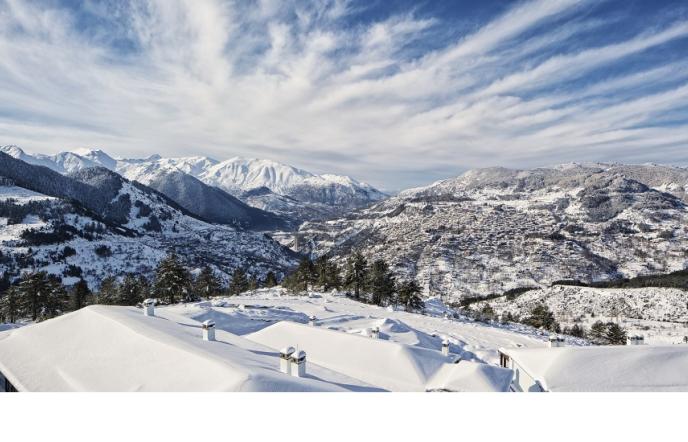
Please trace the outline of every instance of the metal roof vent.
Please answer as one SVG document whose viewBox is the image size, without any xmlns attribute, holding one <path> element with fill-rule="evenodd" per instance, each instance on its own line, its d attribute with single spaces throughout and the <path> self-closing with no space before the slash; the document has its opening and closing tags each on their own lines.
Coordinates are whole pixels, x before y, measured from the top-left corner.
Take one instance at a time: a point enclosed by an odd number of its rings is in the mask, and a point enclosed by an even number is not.
<svg viewBox="0 0 688 442">
<path fill-rule="evenodd" d="M 142 304 L 143 304 L 144 314 L 146 316 L 151 316 L 151 317 L 155 316 L 155 299 L 149 298 L 144 300 Z"/>
<path fill-rule="evenodd" d="M 203 340 L 208 341 L 215 341 L 215 322 L 212 320 L 207 320 L 202 323 L 203 335 Z"/>
</svg>

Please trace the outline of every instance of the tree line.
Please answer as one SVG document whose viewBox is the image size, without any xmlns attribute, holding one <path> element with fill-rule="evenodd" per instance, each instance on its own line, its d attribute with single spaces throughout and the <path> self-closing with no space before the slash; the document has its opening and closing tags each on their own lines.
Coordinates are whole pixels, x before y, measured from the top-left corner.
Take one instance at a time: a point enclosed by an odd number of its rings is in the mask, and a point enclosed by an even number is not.
<svg viewBox="0 0 688 442">
<path fill-rule="evenodd" d="M 508 312 L 498 318 L 494 310 L 489 304 L 485 303 L 480 310 L 474 313 L 474 316 L 483 320 L 499 320 L 503 323 L 513 322 L 528 325 L 543 330 L 555 333 L 561 333 L 567 335 L 586 339 L 598 345 L 626 345 L 627 333 L 619 324 L 609 321 L 610 322 L 597 321 L 591 326 L 589 330 L 582 325 L 576 324 L 570 327 L 566 327 L 562 328 L 556 320 L 554 313 L 544 304 L 535 305 L 526 317 L 521 317 Z"/>
<path fill-rule="evenodd" d="M 241 268 L 236 269 L 229 284 L 225 285 L 211 267 L 205 265 L 195 277 L 183 264 L 175 253 L 171 253 L 159 263 L 151 280 L 142 275 L 128 274 L 119 279 L 113 276 L 104 277 L 96 291 L 92 291 L 83 278 L 71 287 L 63 286 L 61 278 L 43 271 L 26 272 L 12 285 L 7 274 L 0 282 L 0 322 L 15 322 L 22 319 L 40 321 L 93 304 L 135 306 L 147 298 L 156 298 L 161 303 L 191 302 L 215 296 L 234 295 L 261 287 L 272 287 L 278 284 L 278 280 L 274 272 L 269 272 L 263 280 L 250 276 Z"/>
<path fill-rule="evenodd" d="M 314 261 L 308 258 L 302 259 L 298 267 L 283 280 L 282 286 L 296 293 L 314 290 L 328 291 L 334 289 L 344 289 L 353 298 L 359 301 L 382 306 L 392 305 L 405 307 L 409 311 L 420 311 L 425 307 L 420 295 L 421 289 L 416 280 L 398 281 L 385 260 L 379 259 L 370 262 L 357 250 L 348 257 L 343 268 L 326 255 L 320 256 Z"/>
</svg>

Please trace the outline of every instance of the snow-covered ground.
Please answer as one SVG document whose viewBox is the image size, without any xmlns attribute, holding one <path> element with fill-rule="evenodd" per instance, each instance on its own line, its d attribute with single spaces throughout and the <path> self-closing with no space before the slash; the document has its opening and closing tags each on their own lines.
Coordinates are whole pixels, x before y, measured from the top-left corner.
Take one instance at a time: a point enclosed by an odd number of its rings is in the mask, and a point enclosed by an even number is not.
<svg viewBox="0 0 688 442">
<path fill-rule="evenodd" d="M 466 360 L 484 362 L 497 365 L 499 361 L 498 349 L 512 347 L 545 347 L 549 333 L 514 324 L 485 324 L 457 315 L 436 299 L 427 302 L 426 314 L 422 315 L 365 304 L 352 300 L 337 292 L 323 293 L 312 292 L 307 296 L 294 296 L 279 288 L 263 289 L 233 297 L 217 298 L 211 301 L 162 307 L 161 311 L 168 311 L 200 321 L 211 319 L 215 321 L 219 329 L 244 336 L 252 334 L 280 321 L 308 322 L 310 316 L 316 316 L 316 326 L 362 335 L 369 335 L 374 327 L 380 327 L 380 338 L 427 349 L 440 350 L 443 338 L 450 341 L 450 352 Z M 568 345 L 585 345 L 584 341 L 573 338 L 567 338 Z"/>
</svg>

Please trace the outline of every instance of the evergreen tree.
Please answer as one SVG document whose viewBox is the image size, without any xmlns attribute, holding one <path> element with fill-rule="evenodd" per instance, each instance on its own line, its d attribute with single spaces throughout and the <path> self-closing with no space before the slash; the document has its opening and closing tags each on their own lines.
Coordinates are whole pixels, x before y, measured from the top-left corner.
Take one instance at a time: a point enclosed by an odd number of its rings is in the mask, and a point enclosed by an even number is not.
<svg viewBox="0 0 688 442">
<path fill-rule="evenodd" d="M 154 286 L 154 291 L 157 296 L 171 304 L 181 301 L 187 302 L 195 299 L 191 292 L 191 276 L 187 269 L 183 266 L 175 254 L 171 253 L 164 259 L 159 264 L 156 271 Z"/>
<path fill-rule="evenodd" d="M 553 313 L 549 310 L 547 306 L 543 304 L 539 304 L 531 310 L 530 316 L 523 321 L 527 324 L 534 327 L 554 332 L 559 332 L 560 330 L 559 324 L 556 321 Z"/>
<path fill-rule="evenodd" d="M 221 282 L 211 267 L 206 265 L 202 269 L 198 276 L 196 278 L 194 284 L 194 290 L 196 294 L 202 297 L 208 298 L 219 295 L 222 289 Z"/>
<path fill-rule="evenodd" d="M 278 283 L 277 279 L 274 272 L 273 271 L 269 271 L 266 276 L 265 283 L 264 282 L 265 287 L 270 288 L 275 287 Z"/>
<path fill-rule="evenodd" d="M 605 336 L 607 343 L 611 345 L 625 345 L 627 338 L 627 334 L 625 330 L 620 326 L 616 323 L 612 322 L 607 323 Z"/>
<path fill-rule="evenodd" d="M 259 282 L 257 278 L 257 277 L 252 275 L 248 280 L 248 291 L 253 291 L 258 289 L 259 287 Z"/>
<path fill-rule="evenodd" d="M 84 279 L 80 279 L 74 286 L 72 290 L 71 299 L 72 297 L 71 308 L 74 310 L 78 310 L 87 305 L 90 304 L 92 294 L 88 286 L 88 285 Z"/>
<path fill-rule="evenodd" d="M 231 295 L 237 295 L 244 292 L 248 290 L 249 284 L 246 274 L 243 269 L 237 268 L 233 273 L 232 278 L 229 289 Z"/>
<path fill-rule="evenodd" d="M 572 336 L 581 338 L 585 338 L 586 334 L 585 329 L 581 326 L 577 324 L 574 324 L 573 327 L 568 328 L 568 327 L 563 330 L 563 333 Z"/>
<path fill-rule="evenodd" d="M 97 303 L 105 305 L 113 305 L 117 304 L 119 295 L 119 285 L 115 277 L 111 276 L 106 276 L 101 282 L 97 295 Z"/>
<path fill-rule="evenodd" d="M 307 291 L 311 285 L 315 283 L 317 279 L 317 274 L 315 266 L 311 260 L 306 257 L 302 259 L 297 269 L 288 276 L 283 283 L 283 286 L 295 292 L 300 292 Z"/>
<path fill-rule="evenodd" d="M 601 344 L 607 344 L 606 338 L 607 328 L 605 323 L 598 320 L 591 326 L 589 337 L 594 343 Z"/>
<path fill-rule="evenodd" d="M 315 272 L 317 276 L 316 284 L 324 291 L 328 291 L 332 289 L 341 287 L 341 280 L 339 266 L 326 255 L 323 255 L 316 260 L 315 264 Z"/>
<path fill-rule="evenodd" d="M 130 273 L 125 276 L 118 288 L 117 293 L 117 297 L 116 304 L 121 305 L 134 306 L 145 299 L 142 295 L 141 291 L 140 280 L 135 275 Z"/>
<path fill-rule="evenodd" d="M 52 289 L 50 286 L 46 272 L 33 272 L 24 274 L 21 279 L 17 289 L 18 290 L 20 310 L 34 321 L 38 319 L 42 312 L 41 312 L 46 303 L 47 298 Z"/>
<path fill-rule="evenodd" d="M 415 280 L 409 280 L 399 284 L 397 290 L 398 295 L 397 298 L 398 303 L 404 306 L 406 311 L 422 311 L 424 308 L 424 303 L 421 297 L 420 298 L 421 289 Z"/>
<path fill-rule="evenodd" d="M 395 288 L 395 280 L 393 274 L 390 272 L 388 264 L 384 260 L 381 259 L 374 261 L 371 267 L 367 284 L 369 290 L 371 294 L 371 303 L 378 305 L 386 305 L 392 301 L 393 299 Z"/>
<path fill-rule="evenodd" d="M 357 251 L 347 259 L 346 271 L 344 279 L 344 285 L 348 290 L 352 290 L 355 298 L 360 299 L 362 293 L 365 291 L 368 278 L 368 263 L 364 256 L 358 251 Z"/>
<path fill-rule="evenodd" d="M 69 302 L 69 296 L 67 291 L 60 278 L 53 275 L 47 276 L 47 283 L 48 291 L 47 295 L 43 301 L 43 305 L 41 309 L 39 320 L 43 320 L 55 317 L 63 313 L 68 308 Z"/>
<path fill-rule="evenodd" d="M 496 314 L 494 310 L 490 304 L 486 303 L 485 303 L 480 311 L 480 317 L 484 320 L 494 320 L 496 316 Z"/>
<path fill-rule="evenodd" d="M 17 287 L 11 286 L 0 297 L 0 322 L 6 322 L 13 323 L 17 321 L 21 312 L 19 302 L 19 296 Z"/>
</svg>

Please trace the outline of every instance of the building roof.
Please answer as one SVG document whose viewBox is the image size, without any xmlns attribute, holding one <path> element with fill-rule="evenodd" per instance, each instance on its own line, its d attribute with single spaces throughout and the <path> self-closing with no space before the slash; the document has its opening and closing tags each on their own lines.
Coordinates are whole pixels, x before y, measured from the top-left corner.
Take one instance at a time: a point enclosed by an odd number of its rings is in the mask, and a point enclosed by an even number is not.
<svg viewBox="0 0 688 442">
<path fill-rule="evenodd" d="M 336 371 L 369 384 L 393 391 L 415 391 L 438 390 L 465 391 L 507 391 L 511 381 L 512 371 L 507 369 L 464 361 L 454 364 L 454 357 L 447 357 L 437 351 L 380 339 L 374 339 L 359 335 L 291 322 L 282 321 L 246 336 L 246 338 L 275 349 L 293 346 L 306 351 L 309 360 L 319 365 Z"/>
<path fill-rule="evenodd" d="M 672 391 L 688 391 L 688 345 L 658 346 L 631 345 L 629 346 L 599 346 L 577 347 L 504 349 L 499 350 L 510 357 L 529 375 L 540 382 L 543 388 L 548 391 L 576 392 L 645 391 L 657 392 Z"/>
<path fill-rule="evenodd" d="M 309 363 L 307 378 L 297 378 L 279 372 L 279 354 L 271 349 L 218 329 L 215 342 L 203 341 L 201 324 L 187 318 L 167 316 L 145 317 L 140 310 L 132 307 L 91 306 L 44 322 L 0 333 L 0 371 L 19 391 L 321 391 L 376 390 L 364 383 L 324 368 Z"/>
</svg>

